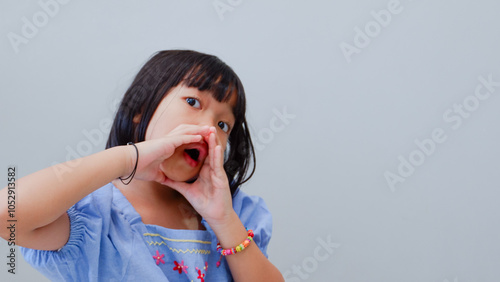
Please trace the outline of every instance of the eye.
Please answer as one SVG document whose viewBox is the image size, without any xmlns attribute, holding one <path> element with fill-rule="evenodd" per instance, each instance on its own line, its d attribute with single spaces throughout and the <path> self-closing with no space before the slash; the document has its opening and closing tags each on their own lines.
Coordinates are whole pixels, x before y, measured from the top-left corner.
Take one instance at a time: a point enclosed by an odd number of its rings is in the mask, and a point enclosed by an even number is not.
<svg viewBox="0 0 500 282">
<path fill-rule="evenodd" d="M 198 108 L 200 108 L 200 103 L 197 99 L 193 98 L 186 98 L 186 102 L 193 107 Z"/>
<path fill-rule="evenodd" d="M 229 130 L 229 125 L 227 123 L 220 121 L 219 120 L 218 125 L 223 131 L 227 133 Z"/>
</svg>

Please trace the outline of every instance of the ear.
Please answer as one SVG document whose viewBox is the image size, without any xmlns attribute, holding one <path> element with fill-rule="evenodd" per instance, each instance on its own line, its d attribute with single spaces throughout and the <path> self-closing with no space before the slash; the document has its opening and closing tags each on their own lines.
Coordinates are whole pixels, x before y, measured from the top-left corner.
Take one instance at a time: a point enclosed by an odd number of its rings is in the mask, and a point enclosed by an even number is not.
<svg viewBox="0 0 500 282">
<path fill-rule="evenodd" d="M 140 114 L 138 114 L 134 116 L 133 121 L 134 124 L 138 124 L 140 122 L 142 115 Z"/>
</svg>

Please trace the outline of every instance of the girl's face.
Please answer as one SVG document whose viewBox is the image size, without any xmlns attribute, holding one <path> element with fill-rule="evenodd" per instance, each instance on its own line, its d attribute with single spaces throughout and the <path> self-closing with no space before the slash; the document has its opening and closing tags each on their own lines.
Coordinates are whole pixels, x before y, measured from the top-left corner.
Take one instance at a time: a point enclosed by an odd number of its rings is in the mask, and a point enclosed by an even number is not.
<svg viewBox="0 0 500 282">
<path fill-rule="evenodd" d="M 228 138 L 235 122 L 235 118 L 233 114 L 233 109 L 236 103 L 237 95 L 233 94 L 228 102 L 219 102 L 213 98 L 211 93 L 206 91 L 201 92 L 197 88 L 185 86 L 181 84 L 173 88 L 169 92 L 160 103 L 155 111 L 147 128 L 145 140 L 149 140 L 159 138 L 164 136 L 181 124 L 203 125 L 214 126 L 216 129 L 216 142 L 225 150 Z M 198 143 L 188 144 L 178 147 L 170 158 L 166 159 L 163 164 L 164 172 L 168 178 L 177 181 L 187 181 L 197 177 L 208 154 L 208 144 L 203 140 Z"/>
</svg>

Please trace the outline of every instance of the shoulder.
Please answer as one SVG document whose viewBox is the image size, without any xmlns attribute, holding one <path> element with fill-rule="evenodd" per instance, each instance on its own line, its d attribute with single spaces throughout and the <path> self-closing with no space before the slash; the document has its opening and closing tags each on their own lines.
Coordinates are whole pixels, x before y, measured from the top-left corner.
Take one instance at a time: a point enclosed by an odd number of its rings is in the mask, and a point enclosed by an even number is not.
<svg viewBox="0 0 500 282">
<path fill-rule="evenodd" d="M 110 220 L 111 214 L 113 208 L 114 200 L 113 185 L 109 183 L 86 196 L 71 207 L 67 211 L 70 221 L 72 233 L 82 225 L 84 225 L 89 229 L 99 229 L 103 225 Z"/>
<path fill-rule="evenodd" d="M 95 246 L 95 242 L 100 242 L 102 235 L 109 224 L 113 205 L 113 185 L 107 184 L 82 199 L 66 211 L 70 221 L 70 234 L 68 242 L 60 249 L 56 251 L 34 250 L 35 249 L 22 248 L 21 250 L 26 260 L 33 266 L 43 273 L 48 277 L 55 277 L 49 268 L 57 267 L 69 263 L 72 265 L 79 261 L 90 259 L 89 254 L 94 250 L 99 250 Z M 96 260 L 96 257 L 91 258 Z"/>
<path fill-rule="evenodd" d="M 106 208 L 110 207 L 114 197 L 114 189 L 116 189 L 111 182 L 107 184 L 91 193 L 75 204 L 75 208 L 82 208 L 92 206 L 99 209 Z"/>
<path fill-rule="evenodd" d="M 240 219 L 247 218 L 252 216 L 265 217 L 271 217 L 271 214 L 264 200 L 260 196 L 249 195 L 243 191 L 238 190 L 236 195 L 233 198 L 233 208 L 240 218 Z"/>
</svg>

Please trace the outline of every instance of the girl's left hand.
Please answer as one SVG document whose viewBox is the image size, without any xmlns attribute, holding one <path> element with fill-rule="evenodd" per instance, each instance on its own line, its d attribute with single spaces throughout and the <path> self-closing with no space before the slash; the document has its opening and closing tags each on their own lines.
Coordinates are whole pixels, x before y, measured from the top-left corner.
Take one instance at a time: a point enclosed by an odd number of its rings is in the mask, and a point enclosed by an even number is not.
<svg viewBox="0 0 500 282">
<path fill-rule="evenodd" d="M 209 152 L 198 177 L 196 181 L 190 184 L 183 182 L 175 181 L 168 179 L 163 183 L 176 190 L 184 196 L 198 213 L 208 222 L 210 226 L 222 225 L 231 219 L 234 212 L 232 205 L 232 198 L 226 173 L 223 166 L 223 157 L 222 146 L 216 143 L 215 128 L 211 127 L 211 132 L 208 137 L 208 146 Z"/>
</svg>

